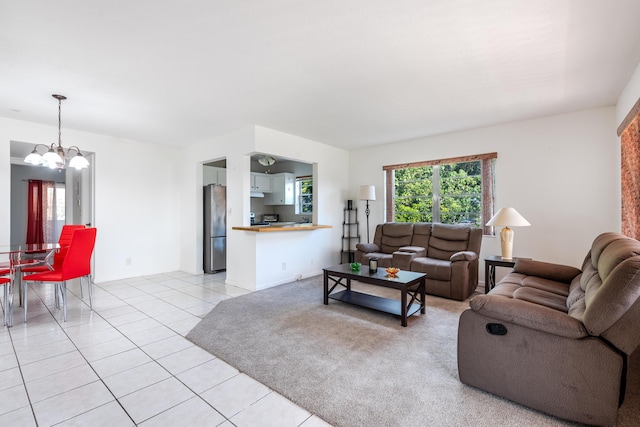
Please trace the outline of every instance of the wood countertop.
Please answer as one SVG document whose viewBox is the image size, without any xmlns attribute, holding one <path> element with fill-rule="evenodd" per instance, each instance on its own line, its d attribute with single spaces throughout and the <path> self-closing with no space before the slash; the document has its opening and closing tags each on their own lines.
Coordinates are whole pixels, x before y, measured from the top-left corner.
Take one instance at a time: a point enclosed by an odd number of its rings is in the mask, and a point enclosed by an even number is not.
<svg viewBox="0 0 640 427">
<path fill-rule="evenodd" d="M 232 227 L 232 230 L 237 230 L 255 232 L 275 232 L 298 231 L 313 230 L 317 229 L 328 228 L 332 228 L 332 226 L 328 225 L 306 224 L 295 224 L 284 226 L 273 226 L 269 225 L 265 226 L 261 225 L 247 226 L 236 227 Z"/>
</svg>

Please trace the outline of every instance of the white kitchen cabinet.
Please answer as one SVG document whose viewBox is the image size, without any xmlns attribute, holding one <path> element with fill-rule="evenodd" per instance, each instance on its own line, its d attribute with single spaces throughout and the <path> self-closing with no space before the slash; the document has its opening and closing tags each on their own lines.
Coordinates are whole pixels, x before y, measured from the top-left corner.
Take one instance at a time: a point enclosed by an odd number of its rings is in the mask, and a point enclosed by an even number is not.
<svg viewBox="0 0 640 427">
<path fill-rule="evenodd" d="M 217 167 L 207 166 L 203 166 L 203 185 L 217 184 L 218 185 L 226 185 L 226 169 Z"/>
<path fill-rule="evenodd" d="M 250 187 L 251 191 L 256 191 L 266 193 L 272 191 L 272 175 L 260 173 L 250 173 Z"/>
<path fill-rule="evenodd" d="M 294 199 L 295 175 L 291 173 L 279 173 L 272 175 L 272 190 L 270 194 L 265 194 L 264 205 L 293 205 L 295 200 Z"/>
</svg>

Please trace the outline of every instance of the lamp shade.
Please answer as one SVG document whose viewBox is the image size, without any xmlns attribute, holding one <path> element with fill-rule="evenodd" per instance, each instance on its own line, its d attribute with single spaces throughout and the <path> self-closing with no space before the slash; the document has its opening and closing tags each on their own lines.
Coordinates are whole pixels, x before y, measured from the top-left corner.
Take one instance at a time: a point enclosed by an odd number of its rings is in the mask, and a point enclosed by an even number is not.
<svg viewBox="0 0 640 427">
<path fill-rule="evenodd" d="M 359 199 L 362 200 L 376 200 L 375 193 L 375 186 L 373 185 L 362 185 L 359 189 Z"/>
<path fill-rule="evenodd" d="M 487 222 L 486 226 L 530 226 L 531 224 L 520 214 L 513 208 L 509 207 L 510 208 L 502 208 Z"/>
</svg>

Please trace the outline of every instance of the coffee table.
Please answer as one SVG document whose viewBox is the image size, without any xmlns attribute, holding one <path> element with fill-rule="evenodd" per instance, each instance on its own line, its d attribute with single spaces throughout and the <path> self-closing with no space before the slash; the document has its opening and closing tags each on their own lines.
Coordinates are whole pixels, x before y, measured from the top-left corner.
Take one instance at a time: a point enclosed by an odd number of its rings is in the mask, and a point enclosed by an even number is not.
<svg viewBox="0 0 640 427">
<path fill-rule="evenodd" d="M 425 280 L 426 274 L 401 270 L 396 277 L 388 277 L 384 268 L 378 268 L 377 273 L 371 273 L 368 267 L 363 265 L 359 271 L 352 271 L 349 263 L 323 269 L 324 275 L 324 304 L 328 306 L 329 298 L 340 301 L 400 316 L 402 326 L 407 327 L 407 318 L 420 310 L 421 314 L 425 314 Z M 352 290 L 351 285 L 352 279 L 363 283 L 401 290 L 401 299 L 397 300 L 381 297 Z M 338 285 L 345 287 L 345 290 L 332 293 Z M 407 304 L 407 296 L 411 296 L 410 300 Z M 333 283 L 329 289 L 329 281 Z"/>
</svg>

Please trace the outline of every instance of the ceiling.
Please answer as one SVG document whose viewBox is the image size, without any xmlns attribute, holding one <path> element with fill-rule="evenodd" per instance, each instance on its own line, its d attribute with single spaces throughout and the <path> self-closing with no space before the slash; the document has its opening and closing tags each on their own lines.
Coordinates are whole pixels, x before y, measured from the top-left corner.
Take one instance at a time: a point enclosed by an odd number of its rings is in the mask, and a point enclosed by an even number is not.
<svg viewBox="0 0 640 427">
<path fill-rule="evenodd" d="M 59 93 L 69 97 L 62 105 L 62 127 L 177 147 L 200 142 L 242 127 L 255 124 L 343 148 L 350 149 L 614 104 L 640 61 L 640 2 L 636 0 L 221 0 L 151 0 L 90 2 L 78 0 L 0 1 L 0 116 L 57 126 L 57 102 L 50 94 Z"/>
</svg>

